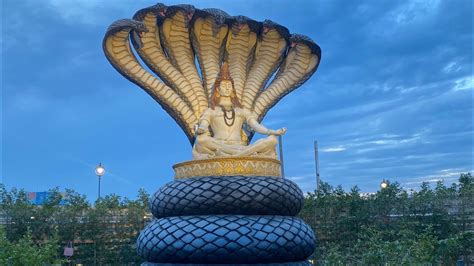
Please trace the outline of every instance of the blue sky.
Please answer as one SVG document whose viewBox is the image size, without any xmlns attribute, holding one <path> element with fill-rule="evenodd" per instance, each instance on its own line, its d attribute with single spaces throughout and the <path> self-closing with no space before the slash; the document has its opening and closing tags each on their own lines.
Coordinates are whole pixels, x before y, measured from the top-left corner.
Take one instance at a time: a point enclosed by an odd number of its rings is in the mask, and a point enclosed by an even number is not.
<svg viewBox="0 0 474 266">
<path fill-rule="evenodd" d="M 473 142 L 473 38 L 472 21 L 473 7 L 471 1 L 341 1 L 187 1 L 199 8 L 218 7 L 233 15 L 245 15 L 260 21 L 271 19 L 289 28 L 290 32 L 308 35 L 321 46 L 323 55 L 319 69 L 307 83 L 281 101 L 265 118 L 264 124 L 271 128 L 287 127 L 284 144 L 286 174 L 305 191 L 315 190 L 313 140 L 319 140 L 321 175 L 323 180 L 333 185 L 342 184 L 345 189 L 357 185 L 365 192 L 376 191 L 382 178 L 399 182 L 404 188 L 417 188 L 421 182 L 443 180 L 447 183 L 455 181 L 461 172 L 473 171 Z M 102 183 L 102 194 L 114 193 L 133 198 L 141 186 L 151 193 L 173 177 L 172 164 L 191 159 L 190 146 L 184 134 L 168 115 L 143 91 L 116 72 L 104 57 L 101 44 L 105 30 L 115 20 L 132 16 L 136 10 L 157 3 L 152 1 L 84 1 L 46 0 L 15 1 L 2 1 L 2 137 L 1 180 L 8 188 L 17 187 L 32 191 L 43 191 L 53 187 L 72 188 L 94 200 L 97 195 L 97 179 L 93 171 L 96 164 L 103 163 L 107 171 Z M 166 1 L 167 6 L 183 2 Z"/>
</svg>

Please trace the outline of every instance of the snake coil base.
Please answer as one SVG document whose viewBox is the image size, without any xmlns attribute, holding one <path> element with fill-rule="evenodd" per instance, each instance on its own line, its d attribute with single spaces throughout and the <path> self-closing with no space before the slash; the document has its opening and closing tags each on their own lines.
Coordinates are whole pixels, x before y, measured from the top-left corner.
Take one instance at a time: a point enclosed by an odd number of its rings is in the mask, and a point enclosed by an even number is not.
<svg viewBox="0 0 474 266">
<path fill-rule="evenodd" d="M 300 261 L 310 256 L 314 249 L 314 235 L 311 229 L 302 221 L 295 217 L 251 215 L 247 216 L 229 215 L 211 215 L 207 216 L 181 216 L 158 219 L 148 225 L 140 236 L 138 250 L 140 255 L 150 261 L 160 261 L 190 263 L 194 262 L 205 263 L 251 263 L 257 261 L 263 263 L 277 262 Z"/>
<path fill-rule="evenodd" d="M 249 214 L 295 216 L 302 208 L 304 199 L 303 194 L 296 184 L 287 179 L 263 177 L 233 177 L 206 177 L 177 180 L 169 183 L 158 190 L 150 202 L 150 208 L 155 218 L 159 218 L 172 216 L 189 215 L 232 214 Z"/>
<path fill-rule="evenodd" d="M 299 212 L 303 203 L 303 193 L 291 180 L 260 176 L 262 177 L 208 177 L 192 178 L 170 182 L 157 191 L 150 200 L 150 208 L 156 219 L 149 223 L 137 238 L 137 253 L 149 262 L 145 265 L 199 265 L 222 263 L 228 265 L 262 264 L 267 265 L 310 265 L 303 261 L 311 255 L 315 247 L 315 237 L 311 228 L 300 219 L 293 216 Z"/>
</svg>

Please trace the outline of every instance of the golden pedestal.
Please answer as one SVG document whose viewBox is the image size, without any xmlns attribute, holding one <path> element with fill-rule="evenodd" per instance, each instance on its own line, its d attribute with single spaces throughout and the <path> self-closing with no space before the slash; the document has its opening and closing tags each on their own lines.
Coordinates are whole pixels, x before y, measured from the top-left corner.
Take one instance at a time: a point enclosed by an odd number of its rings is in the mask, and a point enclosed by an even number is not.
<svg viewBox="0 0 474 266">
<path fill-rule="evenodd" d="M 265 176 L 281 178 L 281 165 L 280 161 L 272 158 L 250 157 L 221 157 L 223 158 L 218 158 L 188 161 L 176 164 L 173 167 L 175 174 L 175 179 L 209 176 Z"/>
</svg>

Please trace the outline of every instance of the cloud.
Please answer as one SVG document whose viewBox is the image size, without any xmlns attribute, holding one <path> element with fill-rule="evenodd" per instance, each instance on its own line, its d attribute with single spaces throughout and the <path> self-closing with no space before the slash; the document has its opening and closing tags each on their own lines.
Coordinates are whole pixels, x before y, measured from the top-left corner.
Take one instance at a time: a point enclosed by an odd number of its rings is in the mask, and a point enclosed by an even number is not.
<svg viewBox="0 0 474 266">
<path fill-rule="evenodd" d="M 449 62 L 443 69 L 443 72 L 447 74 L 460 71 L 463 68 L 455 61 L 451 61 L 453 62 Z"/>
<path fill-rule="evenodd" d="M 390 135 L 386 134 L 378 137 L 377 136 L 366 138 L 358 138 L 345 142 L 344 146 L 341 145 L 327 148 L 321 149 L 322 152 L 335 152 L 344 151 L 350 149 L 358 153 L 366 152 L 383 148 L 400 148 L 400 145 L 412 144 L 422 140 L 424 135 L 428 132 L 422 131 L 408 136 Z"/>
<path fill-rule="evenodd" d="M 467 90 L 471 89 L 471 91 L 474 87 L 474 81 L 473 76 L 468 76 L 456 80 L 453 89 L 455 91 Z"/>
<path fill-rule="evenodd" d="M 392 17 L 395 21 L 398 26 L 409 26 L 416 23 L 422 23 L 428 19 L 430 19 L 438 13 L 440 5 L 440 0 L 430 0 L 432 1 L 416 2 L 408 2 L 395 9 L 390 13 L 392 13 Z"/>
<path fill-rule="evenodd" d="M 441 178 L 437 178 L 429 179 L 424 178 L 424 179 L 420 181 L 416 181 L 406 182 L 402 184 L 405 185 L 409 185 L 407 186 L 414 185 L 418 185 L 424 183 L 429 183 L 443 181 L 445 180 Z"/>
<path fill-rule="evenodd" d="M 338 152 L 345 151 L 346 149 L 345 147 L 341 146 L 336 146 L 334 147 L 323 148 L 322 147 L 321 152 Z"/>
<path fill-rule="evenodd" d="M 406 182 L 402 182 L 402 186 L 411 187 L 415 186 L 416 187 L 423 183 L 433 183 L 440 182 L 440 181 L 448 184 L 453 183 L 457 183 L 458 180 L 461 173 L 472 172 L 472 169 L 461 168 L 457 168 L 455 169 L 443 169 L 431 174 L 423 176 L 415 177 L 411 178 L 411 180 Z"/>
<path fill-rule="evenodd" d="M 298 181 L 306 180 L 306 179 L 314 177 L 314 175 L 302 175 L 300 176 L 287 176 L 286 178 L 291 180 L 295 182 L 300 182 Z"/>
<path fill-rule="evenodd" d="M 117 5 L 116 1 L 104 0 L 100 1 L 92 0 L 70 0 L 66 1 L 58 0 L 48 0 L 43 2 L 46 7 L 55 12 L 55 14 L 67 23 L 78 24 L 76 23 L 87 25 L 95 25 L 104 23 L 107 19 L 107 17 L 103 15 L 105 11 L 114 13 L 118 10 L 128 11 L 132 11 L 130 2 L 125 2 L 119 5 Z"/>
</svg>

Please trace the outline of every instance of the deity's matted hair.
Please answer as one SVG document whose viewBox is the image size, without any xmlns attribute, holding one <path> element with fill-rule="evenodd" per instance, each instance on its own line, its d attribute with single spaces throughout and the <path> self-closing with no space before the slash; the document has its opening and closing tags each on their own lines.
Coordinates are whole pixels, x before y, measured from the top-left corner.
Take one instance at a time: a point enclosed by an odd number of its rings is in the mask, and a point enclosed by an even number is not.
<svg viewBox="0 0 474 266">
<path fill-rule="evenodd" d="M 232 90 L 231 101 L 234 107 L 237 107 L 242 108 L 242 106 L 237 96 L 236 90 L 235 89 L 234 82 L 230 74 L 229 67 L 227 61 L 222 64 L 221 70 L 218 76 L 215 81 L 214 85 L 212 89 L 212 93 L 210 103 L 210 108 L 214 109 L 219 103 L 220 96 L 219 91 L 221 81 L 226 80 L 231 82 L 232 86 Z"/>
</svg>

